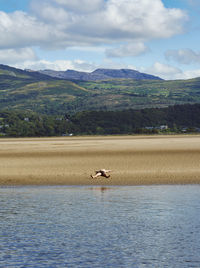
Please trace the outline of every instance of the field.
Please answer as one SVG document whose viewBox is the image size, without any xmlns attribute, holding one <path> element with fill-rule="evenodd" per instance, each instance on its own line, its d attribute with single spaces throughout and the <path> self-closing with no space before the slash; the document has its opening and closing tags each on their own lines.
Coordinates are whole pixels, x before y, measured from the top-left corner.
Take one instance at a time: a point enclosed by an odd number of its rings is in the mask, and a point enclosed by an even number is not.
<svg viewBox="0 0 200 268">
<path fill-rule="evenodd" d="M 183 135 L 181 136 L 124 136 L 92 137 L 76 137 L 21 139 L 0 139 L 0 185 L 138 185 L 161 184 L 185 184 L 200 183 L 200 135 Z M 95 173 L 93 171 L 101 168 L 112 169 L 111 178 L 107 179 L 102 177 L 95 179 L 90 178 L 90 174 Z"/>
</svg>

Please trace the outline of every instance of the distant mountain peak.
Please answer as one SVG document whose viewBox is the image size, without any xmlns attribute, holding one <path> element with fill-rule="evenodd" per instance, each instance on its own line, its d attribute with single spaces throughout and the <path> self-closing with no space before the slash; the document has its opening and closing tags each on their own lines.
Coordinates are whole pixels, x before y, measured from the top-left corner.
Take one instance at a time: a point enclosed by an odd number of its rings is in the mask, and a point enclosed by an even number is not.
<svg viewBox="0 0 200 268">
<path fill-rule="evenodd" d="M 144 73 L 131 69 L 113 69 L 99 68 L 91 72 L 82 72 L 69 69 L 70 70 L 62 71 L 45 70 L 39 71 L 42 73 L 53 77 L 71 80 L 95 81 L 100 80 L 115 79 L 119 79 L 124 78 L 122 79 L 127 79 L 146 80 L 144 79 L 153 80 L 164 80 L 159 77 L 152 75 Z"/>
</svg>

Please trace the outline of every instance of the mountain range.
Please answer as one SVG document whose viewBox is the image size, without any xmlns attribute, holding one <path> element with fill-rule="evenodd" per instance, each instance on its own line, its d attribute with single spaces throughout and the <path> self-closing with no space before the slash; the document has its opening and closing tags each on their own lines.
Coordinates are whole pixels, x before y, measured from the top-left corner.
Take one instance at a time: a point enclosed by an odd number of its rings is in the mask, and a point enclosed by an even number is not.
<svg viewBox="0 0 200 268">
<path fill-rule="evenodd" d="M 135 70 L 129 69 L 96 69 L 95 71 L 88 73 L 90 72 L 81 72 L 73 70 L 62 71 L 46 70 L 40 70 L 39 72 L 43 74 L 48 75 L 52 77 L 71 80 L 94 81 L 103 80 L 120 78 L 125 79 L 129 79 L 146 80 L 144 79 L 153 80 L 162 80 L 161 78 L 148 74 L 139 72 Z"/>
<path fill-rule="evenodd" d="M 79 78 L 62 79 L 50 76 L 46 73 L 36 72 L 28 70 L 23 70 L 4 65 L 0 65 L 0 110 L 16 110 L 31 111 L 46 114 L 59 114 L 74 113 L 79 111 L 98 110 L 104 111 L 108 110 L 139 109 L 155 107 L 166 107 L 171 105 L 188 103 L 192 104 L 196 103 L 200 103 L 200 78 L 185 80 L 174 80 L 166 81 L 159 78 L 145 79 L 137 79 L 130 78 L 130 74 L 137 72 L 132 70 L 125 70 L 127 69 L 117 70 L 99 69 L 91 73 L 98 75 L 98 80 L 85 80 L 79 76 Z M 144 77 L 149 77 L 149 74 L 137 74 Z M 100 76 L 106 78 L 99 80 Z M 125 78 L 120 76 L 125 75 Z M 70 71 L 73 73 L 77 71 Z"/>
</svg>

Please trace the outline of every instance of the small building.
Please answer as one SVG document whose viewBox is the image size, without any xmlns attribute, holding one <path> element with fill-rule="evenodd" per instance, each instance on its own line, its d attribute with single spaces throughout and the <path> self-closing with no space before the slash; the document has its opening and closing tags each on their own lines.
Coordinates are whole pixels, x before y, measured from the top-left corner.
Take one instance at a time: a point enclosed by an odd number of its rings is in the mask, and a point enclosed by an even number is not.
<svg viewBox="0 0 200 268">
<path fill-rule="evenodd" d="M 167 130 L 168 128 L 168 126 L 166 125 L 162 125 L 158 128 L 161 130 Z"/>
<path fill-rule="evenodd" d="M 74 135 L 73 133 L 68 133 L 70 134 L 63 133 L 62 135 L 63 137 L 66 136 L 70 137 Z"/>
</svg>

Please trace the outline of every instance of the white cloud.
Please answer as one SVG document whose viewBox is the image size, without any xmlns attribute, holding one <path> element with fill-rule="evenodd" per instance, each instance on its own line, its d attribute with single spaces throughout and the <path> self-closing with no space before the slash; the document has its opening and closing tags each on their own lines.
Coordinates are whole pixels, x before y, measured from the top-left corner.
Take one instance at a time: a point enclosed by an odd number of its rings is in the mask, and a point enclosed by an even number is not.
<svg viewBox="0 0 200 268">
<path fill-rule="evenodd" d="M 22 62 L 28 60 L 36 60 L 37 58 L 36 54 L 34 53 L 33 49 L 29 48 L 21 48 L 19 49 L 4 49 L 0 50 L 0 62 L 4 64 L 11 64 L 19 62 Z"/>
<path fill-rule="evenodd" d="M 49 69 L 57 71 L 64 71 L 70 69 L 72 69 L 80 71 L 92 71 L 98 67 L 96 65 L 92 63 L 88 63 L 84 61 L 78 59 L 73 61 L 67 60 L 61 60 L 51 61 L 45 60 L 27 61 L 21 62 L 14 65 L 14 67 L 22 69 L 29 69 L 37 71 L 38 70 L 42 70 Z"/>
<path fill-rule="evenodd" d="M 183 72 L 182 74 L 183 75 L 178 78 L 182 79 L 180 78 L 184 79 L 188 79 L 200 77 L 200 69 L 195 69 L 197 70 L 188 70 Z"/>
<path fill-rule="evenodd" d="M 134 42 L 136 43 L 131 43 L 127 45 L 123 45 L 117 48 L 109 49 L 106 50 L 106 55 L 109 57 L 128 57 L 137 56 L 145 53 L 149 50 L 148 49 L 144 44 L 145 43 L 139 42 Z"/>
<path fill-rule="evenodd" d="M 145 71 L 149 73 L 160 77 L 167 80 L 178 79 L 182 74 L 182 70 L 181 70 L 178 68 L 171 66 L 167 64 L 164 64 L 159 62 L 155 62 L 152 66 L 146 69 Z"/>
<path fill-rule="evenodd" d="M 68 69 L 72 69 L 73 67 L 73 65 L 71 61 L 60 60 L 52 61 L 52 62 L 47 60 L 43 60 L 33 61 L 28 60 L 14 65 L 16 68 L 25 69 L 29 69 L 37 71 L 37 70 L 50 69 L 58 71 L 62 71 Z"/>
<path fill-rule="evenodd" d="M 95 0 L 91 1 L 87 0 L 32 0 L 32 13 L 27 13 L 18 11 L 11 13 L 0 12 L 0 48 L 12 48 L 28 46 L 37 46 L 55 49 L 60 47 L 111 44 L 119 44 L 123 42 L 129 44 L 136 42 L 144 42 L 156 38 L 167 38 L 182 32 L 184 23 L 187 19 L 187 15 L 182 10 L 178 9 L 165 8 L 161 0 Z"/>
<path fill-rule="evenodd" d="M 178 68 L 165 64 L 159 62 L 155 62 L 151 67 L 144 69 L 141 71 L 146 72 L 155 75 L 156 75 L 164 79 L 169 80 L 186 79 L 190 79 L 198 77 L 200 77 L 200 69 L 190 70 L 188 70 L 184 71 Z"/>
<path fill-rule="evenodd" d="M 8 14 L 4 13 L 5 12 L 0 12 L 0 49 L 17 48 L 37 45 L 44 46 L 44 45 L 48 46 L 50 41 L 58 38 L 58 42 L 63 34 L 49 25 L 37 20 L 34 16 L 31 16 L 25 13 L 20 11 L 16 11 L 16 12 Z"/>
<path fill-rule="evenodd" d="M 106 22 L 108 22 L 109 27 L 111 31 L 117 29 L 119 34 L 121 33 L 122 37 L 128 38 L 141 38 L 145 39 L 160 38 L 166 38 L 178 33 L 182 32 L 182 23 L 186 18 L 184 12 L 178 9 L 169 9 L 165 8 L 161 0 L 109 0 L 107 3 L 107 8 L 104 13 Z"/>
<path fill-rule="evenodd" d="M 178 50 L 170 50 L 166 51 L 165 55 L 168 60 L 172 60 L 171 59 L 178 62 L 179 63 L 183 64 L 200 63 L 200 52 L 196 52 L 190 49 L 182 49 Z"/>
</svg>

